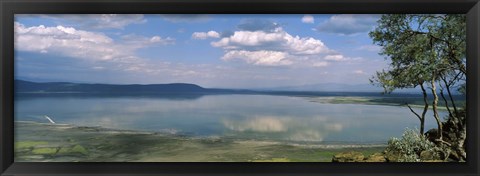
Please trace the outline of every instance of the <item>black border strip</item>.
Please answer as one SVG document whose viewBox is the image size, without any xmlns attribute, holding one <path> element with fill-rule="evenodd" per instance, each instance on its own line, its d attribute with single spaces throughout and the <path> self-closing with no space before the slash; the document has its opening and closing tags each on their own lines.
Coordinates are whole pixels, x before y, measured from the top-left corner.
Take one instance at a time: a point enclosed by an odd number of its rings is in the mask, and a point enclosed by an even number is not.
<svg viewBox="0 0 480 176">
<path fill-rule="evenodd" d="M 6 175 L 171 175 L 316 175 L 395 175 L 479 175 L 479 146 L 478 142 L 480 124 L 478 120 L 479 86 L 479 46 L 480 12 L 478 0 L 329 0 L 248 0 L 239 2 L 232 0 L 127 0 L 0 0 L 1 16 L 1 73 L 1 86 L 0 93 L 1 103 L 0 112 L 1 116 L 0 123 L 0 172 Z M 13 163 L 13 83 L 14 67 L 13 58 L 14 54 L 13 45 L 13 14 L 23 13 L 68 13 L 72 14 L 101 13 L 183 13 L 187 14 L 204 13 L 223 13 L 227 14 L 244 13 L 256 13 L 260 14 L 277 13 L 309 13 L 313 14 L 318 13 L 467 13 L 467 76 L 468 134 L 468 154 L 466 163 Z"/>
<path fill-rule="evenodd" d="M 0 127 L 2 128 L 0 131 L 0 153 L 1 151 L 0 167 L 1 171 L 6 170 L 13 162 L 13 118 L 7 118 L 9 117 L 13 117 L 13 99 L 12 95 L 13 91 L 13 71 L 14 67 L 13 62 L 13 27 L 7 29 L 8 23 L 13 23 L 13 14 L 11 9 L 6 8 L 5 2 L 1 2 L 2 14 L 1 24 L 2 28 L 1 33 L 1 68 L 1 86 L 0 91 L 1 105 L 0 110 L 2 116 L 0 120 Z"/>
<path fill-rule="evenodd" d="M 480 96 L 480 86 L 479 82 L 480 76 L 480 9 L 480 3 L 477 3 L 467 14 L 467 134 L 476 134 L 476 138 L 468 138 L 467 145 L 467 152 L 471 154 L 467 156 L 467 162 L 471 162 L 475 163 L 476 169 L 476 173 L 479 174 L 480 164 L 479 160 L 480 160 L 479 142 L 480 134 L 479 108 Z"/>
<path fill-rule="evenodd" d="M 360 14 L 365 13 L 467 13 L 470 8 L 473 7 L 477 0 L 244 0 L 242 1 L 234 0 L 136 0 L 38 0 L 3 0 L 7 3 L 11 3 L 16 4 L 8 8 L 14 8 L 15 13 L 59 13 L 68 14 L 103 13 L 136 13 L 149 14 L 162 13 L 167 14 L 171 13 L 184 14 L 208 13 L 217 14 L 233 14 L 237 13 L 252 14 L 299 13 L 303 14 L 308 13 L 329 13 L 333 14 L 344 13 L 356 13 Z"/>
</svg>

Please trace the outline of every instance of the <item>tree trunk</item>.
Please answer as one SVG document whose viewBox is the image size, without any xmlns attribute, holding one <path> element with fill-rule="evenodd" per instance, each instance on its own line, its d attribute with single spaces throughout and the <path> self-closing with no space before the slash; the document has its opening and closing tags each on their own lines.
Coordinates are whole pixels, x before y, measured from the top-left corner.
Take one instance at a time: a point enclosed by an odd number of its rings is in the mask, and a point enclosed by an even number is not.
<svg viewBox="0 0 480 176">
<path fill-rule="evenodd" d="M 424 130 L 425 118 L 426 120 L 425 116 L 427 112 L 429 107 L 427 93 L 423 85 L 423 83 L 421 84 L 420 85 L 423 95 L 424 104 L 424 108 L 421 116 L 420 124 L 421 122 L 420 131 L 422 135 L 424 134 Z"/>
<path fill-rule="evenodd" d="M 465 145 L 466 135 L 466 129 L 464 126 L 458 133 L 458 143 L 456 147 L 456 150 L 459 156 L 461 157 L 460 160 L 461 162 L 462 160 L 464 161 L 466 160 L 467 154 L 465 150 L 464 143 Z"/>
<path fill-rule="evenodd" d="M 451 92 L 450 88 L 451 84 L 448 84 L 446 80 L 447 79 L 442 78 L 443 82 L 444 80 L 445 86 L 445 87 L 449 96 L 451 103 L 452 101 L 452 106 L 454 110 L 454 113 L 457 117 L 458 115 L 458 113 L 456 105 L 452 95 Z"/>
<path fill-rule="evenodd" d="M 409 108 L 412 113 L 416 115 L 420 122 L 420 129 L 419 133 L 420 135 L 424 135 L 424 119 L 417 113 L 412 109 L 408 103 L 406 103 L 407 107 Z"/>
<path fill-rule="evenodd" d="M 451 118 L 455 117 L 454 116 L 451 111 L 449 106 L 448 101 L 445 96 L 443 92 L 443 89 L 440 89 L 440 94 L 445 103 L 445 106 L 449 114 L 449 117 Z"/>
<path fill-rule="evenodd" d="M 439 116 L 437 108 L 438 104 L 438 96 L 436 90 L 435 80 L 435 76 L 434 76 L 431 81 L 431 84 L 432 88 L 431 88 L 434 98 L 432 106 L 433 106 L 434 117 L 437 123 L 438 127 L 437 131 L 438 133 L 438 140 L 441 141 L 442 141 L 442 136 L 443 138 L 442 131 L 443 131 L 442 127 L 442 123 Z"/>
</svg>

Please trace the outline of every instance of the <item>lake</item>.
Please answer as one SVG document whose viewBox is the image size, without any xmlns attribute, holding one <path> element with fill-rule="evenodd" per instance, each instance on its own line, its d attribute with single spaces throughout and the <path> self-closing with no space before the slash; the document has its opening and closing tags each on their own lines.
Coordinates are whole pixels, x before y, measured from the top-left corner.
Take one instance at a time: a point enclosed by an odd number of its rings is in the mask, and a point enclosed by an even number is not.
<svg viewBox="0 0 480 176">
<path fill-rule="evenodd" d="M 293 143 L 331 144 L 385 144 L 390 137 L 400 137 L 405 128 L 416 128 L 420 122 L 406 107 L 350 104 L 328 104 L 308 101 L 305 97 L 262 95 L 217 95 L 147 96 L 110 96 L 56 95 L 28 96 L 16 95 L 15 108 L 15 121 L 33 121 L 45 123 L 50 123 L 43 115 L 51 117 L 56 123 L 83 126 L 100 126 L 106 128 L 135 130 L 142 131 L 153 131 L 163 133 L 170 133 L 195 137 L 218 137 L 238 139 L 278 141 Z M 426 126 L 427 130 L 436 126 L 431 111 L 429 111 Z M 446 112 L 441 112 L 441 117 L 445 116 Z"/>
</svg>

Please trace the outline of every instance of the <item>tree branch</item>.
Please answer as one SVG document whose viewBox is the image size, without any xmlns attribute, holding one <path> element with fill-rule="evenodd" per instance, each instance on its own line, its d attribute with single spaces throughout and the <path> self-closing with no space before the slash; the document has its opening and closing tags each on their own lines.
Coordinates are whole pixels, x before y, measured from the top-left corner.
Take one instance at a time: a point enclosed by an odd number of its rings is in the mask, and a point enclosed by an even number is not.
<svg viewBox="0 0 480 176">
<path fill-rule="evenodd" d="M 406 105 L 410 110 L 410 111 L 416 115 L 420 121 L 422 120 L 421 116 L 412 109 L 408 103 L 405 103 Z"/>
</svg>

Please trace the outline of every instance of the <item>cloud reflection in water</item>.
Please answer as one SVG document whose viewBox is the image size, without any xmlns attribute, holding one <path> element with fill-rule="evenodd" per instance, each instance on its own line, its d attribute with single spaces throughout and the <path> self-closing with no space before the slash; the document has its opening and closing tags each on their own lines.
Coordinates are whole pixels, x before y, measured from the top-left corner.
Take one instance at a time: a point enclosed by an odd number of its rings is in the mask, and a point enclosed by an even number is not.
<svg viewBox="0 0 480 176">
<path fill-rule="evenodd" d="M 269 115 L 267 116 L 255 116 L 244 119 L 236 119 L 226 118 L 222 121 L 225 128 L 244 135 L 258 135 L 263 136 L 266 138 L 272 138 L 284 140 L 296 141 L 322 142 L 328 134 L 336 132 L 341 132 L 343 128 L 343 125 L 339 123 L 333 122 L 324 117 L 306 118 L 301 117 L 279 116 L 273 116 Z"/>
</svg>

